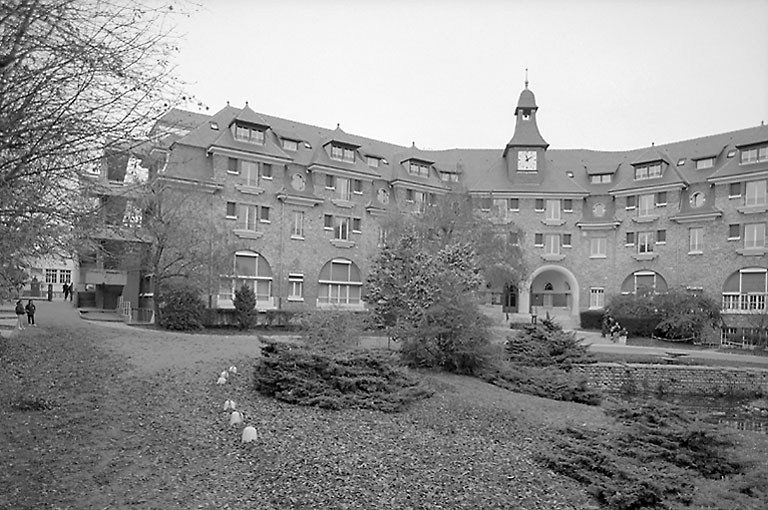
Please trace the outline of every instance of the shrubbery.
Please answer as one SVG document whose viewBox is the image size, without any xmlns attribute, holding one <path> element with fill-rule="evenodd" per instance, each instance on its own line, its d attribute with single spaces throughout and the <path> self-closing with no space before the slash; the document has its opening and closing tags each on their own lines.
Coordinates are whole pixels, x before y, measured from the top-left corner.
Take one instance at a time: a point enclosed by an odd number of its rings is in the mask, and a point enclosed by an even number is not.
<svg viewBox="0 0 768 510">
<path fill-rule="evenodd" d="M 592 362 L 587 346 L 581 345 L 574 332 L 564 332 L 558 327 L 548 326 L 544 324 L 531 324 L 524 327 L 524 334 L 508 335 L 505 347 L 508 360 L 513 363 L 524 366 L 542 367 L 555 365 L 559 368 L 569 369 L 572 365 Z"/>
<path fill-rule="evenodd" d="M 337 310 L 317 310 L 299 314 L 293 318 L 292 322 L 299 331 L 303 341 L 307 346 L 326 351 L 339 351 L 358 346 L 362 331 L 362 316 L 353 312 Z"/>
<path fill-rule="evenodd" d="M 256 312 L 256 297 L 251 287 L 244 285 L 235 291 L 234 304 L 239 327 L 244 330 L 249 328 L 253 325 Z"/>
<path fill-rule="evenodd" d="M 158 325 L 164 329 L 184 331 L 202 329 L 205 306 L 200 297 L 199 291 L 193 287 L 185 286 L 175 286 L 162 289 L 159 293 L 159 316 Z"/>
<path fill-rule="evenodd" d="M 303 347 L 277 343 L 266 343 L 262 349 L 262 356 L 258 361 L 254 371 L 253 388 L 260 393 L 292 404 L 334 409 L 356 408 L 377 410 L 387 412 L 397 412 L 410 403 L 431 396 L 432 392 L 421 385 L 419 380 L 397 365 L 392 353 L 379 351 L 349 352 L 332 354 L 320 352 Z"/>
<path fill-rule="evenodd" d="M 676 408 L 662 404 L 654 405 L 647 404 L 639 407 L 622 405 L 607 410 L 620 424 L 610 431 L 589 429 L 576 426 L 560 430 L 552 439 L 552 444 L 543 450 L 541 457 L 551 469 L 585 484 L 588 490 L 607 508 L 619 510 L 631 510 L 645 508 L 669 508 L 690 505 L 696 498 L 695 492 L 702 476 L 715 481 L 728 476 L 745 474 L 751 467 L 731 457 L 732 441 L 715 426 L 695 421 Z M 748 505 L 740 508 L 759 508 L 760 502 L 748 495 L 752 491 L 759 497 L 761 490 L 757 484 L 745 483 L 749 486 L 744 499 Z"/>
</svg>

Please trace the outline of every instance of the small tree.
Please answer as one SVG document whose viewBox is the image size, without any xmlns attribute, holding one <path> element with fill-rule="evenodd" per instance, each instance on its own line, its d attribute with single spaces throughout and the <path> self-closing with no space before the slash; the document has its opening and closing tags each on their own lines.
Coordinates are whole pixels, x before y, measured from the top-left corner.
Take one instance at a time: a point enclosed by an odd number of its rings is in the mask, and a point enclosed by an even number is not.
<svg viewBox="0 0 768 510">
<path fill-rule="evenodd" d="M 237 319 L 240 329 L 245 330 L 249 329 L 253 324 L 255 317 L 256 297 L 251 287 L 245 284 L 235 291 L 234 305 L 236 311 Z"/>
<path fill-rule="evenodd" d="M 205 307 L 200 298 L 199 290 L 190 286 L 179 285 L 161 287 L 158 293 L 157 303 L 160 310 L 158 324 L 165 329 L 178 330 L 184 331 L 202 329 L 203 327 L 202 319 Z"/>
</svg>

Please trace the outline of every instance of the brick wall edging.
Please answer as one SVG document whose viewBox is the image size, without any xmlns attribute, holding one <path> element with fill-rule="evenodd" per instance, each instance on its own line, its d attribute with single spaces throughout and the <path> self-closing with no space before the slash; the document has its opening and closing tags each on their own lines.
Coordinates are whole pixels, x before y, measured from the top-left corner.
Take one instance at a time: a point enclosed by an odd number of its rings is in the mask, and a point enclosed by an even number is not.
<svg viewBox="0 0 768 510">
<path fill-rule="evenodd" d="M 579 365 L 574 369 L 579 373 L 585 375 L 590 386 L 607 392 L 684 394 L 701 395 L 768 395 L 768 369 L 675 365 L 604 363 Z"/>
</svg>

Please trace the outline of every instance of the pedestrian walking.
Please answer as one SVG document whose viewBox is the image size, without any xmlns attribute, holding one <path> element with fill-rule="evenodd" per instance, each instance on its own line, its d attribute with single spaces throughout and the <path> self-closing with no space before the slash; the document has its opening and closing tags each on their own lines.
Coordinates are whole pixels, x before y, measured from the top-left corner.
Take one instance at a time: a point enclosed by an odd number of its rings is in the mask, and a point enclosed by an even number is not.
<svg viewBox="0 0 768 510">
<path fill-rule="evenodd" d="M 28 320 L 28 324 L 36 328 L 35 319 L 35 315 L 36 307 L 32 299 L 29 299 L 28 303 L 25 307 L 25 311 L 27 315 Z"/>
<path fill-rule="evenodd" d="M 16 304 L 15 311 L 17 318 L 17 329 L 21 330 L 25 329 L 23 318 L 25 314 L 25 308 L 23 304 L 21 299 L 19 299 Z"/>
<path fill-rule="evenodd" d="M 62 288 L 63 292 L 64 300 L 66 301 L 68 297 L 69 293 L 69 287 L 67 283 L 64 283 Z"/>
<path fill-rule="evenodd" d="M 74 291 L 74 285 L 75 284 L 71 283 L 69 285 L 69 298 L 70 302 L 73 301 Z"/>
</svg>

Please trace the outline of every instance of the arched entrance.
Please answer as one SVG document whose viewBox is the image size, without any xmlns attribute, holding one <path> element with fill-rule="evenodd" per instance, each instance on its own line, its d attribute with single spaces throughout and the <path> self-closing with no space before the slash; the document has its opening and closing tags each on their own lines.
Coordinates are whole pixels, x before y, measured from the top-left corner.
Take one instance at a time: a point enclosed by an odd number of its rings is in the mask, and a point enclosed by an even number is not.
<svg viewBox="0 0 768 510">
<path fill-rule="evenodd" d="M 537 268 L 521 286 L 519 296 L 519 312 L 526 312 L 542 317 L 548 314 L 554 317 L 560 316 L 572 321 L 574 317 L 578 325 L 579 301 L 579 290 L 578 283 L 574 275 L 566 268 L 554 265 L 548 265 Z"/>
</svg>

